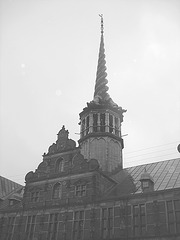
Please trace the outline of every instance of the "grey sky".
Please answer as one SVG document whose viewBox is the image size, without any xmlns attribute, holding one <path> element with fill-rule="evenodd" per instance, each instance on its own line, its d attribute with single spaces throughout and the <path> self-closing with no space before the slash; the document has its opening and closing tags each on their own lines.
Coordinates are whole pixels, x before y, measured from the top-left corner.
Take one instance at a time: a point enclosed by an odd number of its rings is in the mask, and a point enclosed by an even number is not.
<svg viewBox="0 0 180 240">
<path fill-rule="evenodd" d="M 101 1 L 65 0 L 1 0 L 1 66 L 1 87 L 0 116 L 1 144 L 0 175 L 18 182 L 23 183 L 25 174 L 30 171 L 35 169 L 42 160 L 42 155 L 56 139 L 56 134 L 64 124 L 69 131 L 71 139 L 78 140 L 79 126 L 79 114 L 93 96 L 100 38 L 100 19 L 98 14 L 104 13 L 104 31 L 109 93 L 113 100 L 128 111 L 124 115 L 124 122 L 122 126 L 122 133 L 129 135 L 123 138 L 125 142 L 124 157 L 124 166 L 128 166 L 179 157 L 176 147 L 180 141 L 180 45 L 180 1 L 171 0 L 167 1 L 139 0 L 110 1 L 106 0 Z"/>
</svg>

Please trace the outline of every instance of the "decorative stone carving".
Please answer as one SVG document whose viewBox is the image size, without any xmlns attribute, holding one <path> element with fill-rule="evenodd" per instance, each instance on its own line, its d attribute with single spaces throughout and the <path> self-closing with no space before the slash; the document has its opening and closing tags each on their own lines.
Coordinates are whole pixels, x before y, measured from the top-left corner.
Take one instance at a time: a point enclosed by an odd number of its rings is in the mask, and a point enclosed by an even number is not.
<svg viewBox="0 0 180 240">
<path fill-rule="evenodd" d="M 91 159 L 89 162 L 89 170 L 94 170 L 99 168 L 99 164 L 97 160 L 95 159 Z"/>
<path fill-rule="evenodd" d="M 88 163 L 86 159 L 84 159 L 84 157 L 80 152 L 76 154 L 73 159 L 72 170 L 72 172 L 83 172 L 81 171 L 85 172 L 88 171 Z"/>
<path fill-rule="evenodd" d="M 56 153 L 62 152 L 66 150 L 70 150 L 75 148 L 76 146 L 76 144 L 74 140 L 68 138 L 69 133 L 68 130 L 65 130 L 64 124 L 62 128 L 58 133 L 57 135 L 58 137 L 56 143 L 54 143 L 49 147 L 48 151 L 48 155 L 50 155 Z"/>
</svg>

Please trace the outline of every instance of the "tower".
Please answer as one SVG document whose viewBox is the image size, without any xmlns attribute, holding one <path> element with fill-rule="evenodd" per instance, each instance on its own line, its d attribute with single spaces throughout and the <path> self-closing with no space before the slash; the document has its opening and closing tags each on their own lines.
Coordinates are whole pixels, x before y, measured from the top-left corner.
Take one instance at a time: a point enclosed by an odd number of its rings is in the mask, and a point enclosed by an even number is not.
<svg viewBox="0 0 180 240">
<path fill-rule="evenodd" d="M 113 102 L 111 98 L 108 93 L 106 66 L 105 56 L 104 39 L 104 32 L 103 17 L 104 16 L 100 15 L 101 19 L 101 35 L 99 53 L 98 62 L 95 85 L 94 96 L 93 100 L 89 103 L 87 105 L 80 114 L 80 136 L 79 143 L 82 153 L 86 159 L 97 159 L 103 171 L 111 172 L 113 170 L 120 165 L 122 168 L 122 158 L 123 140 L 121 134 L 121 124 L 123 121 L 123 113 L 127 111 L 123 109 Z"/>
</svg>

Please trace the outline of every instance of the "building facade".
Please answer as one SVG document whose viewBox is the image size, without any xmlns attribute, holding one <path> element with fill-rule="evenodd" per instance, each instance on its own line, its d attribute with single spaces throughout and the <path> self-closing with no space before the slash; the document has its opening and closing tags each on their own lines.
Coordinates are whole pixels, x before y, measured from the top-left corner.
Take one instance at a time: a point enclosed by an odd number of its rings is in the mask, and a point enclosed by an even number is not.
<svg viewBox="0 0 180 240">
<path fill-rule="evenodd" d="M 28 172 L 25 178 L 24 194 L 21 200 L 0 208 L 0 240 L 88 240 L 113 239 L 117 240 L 124 239 L 142 239 L 157 240 L 180 239 L 180 159 L 175 159 L 123 169 L 122 158 L 123 140 L 121 134 L 121 125 L 123 121 L 123 114 L 127 111 L 115 104 L 108 93 L 106 66 L 105 60 L 103 19 L 101 15 L 101 36 L 96 80 L 93 100 L 89 102 L 80 114 L 80 138 L 77 146 L 74 140 L 70 139 L 64 125 L 58 134 L 56 142 L 49 147 L 48 152 L 43 155 L 43 159 L 35 171 Z"/>
</svg>

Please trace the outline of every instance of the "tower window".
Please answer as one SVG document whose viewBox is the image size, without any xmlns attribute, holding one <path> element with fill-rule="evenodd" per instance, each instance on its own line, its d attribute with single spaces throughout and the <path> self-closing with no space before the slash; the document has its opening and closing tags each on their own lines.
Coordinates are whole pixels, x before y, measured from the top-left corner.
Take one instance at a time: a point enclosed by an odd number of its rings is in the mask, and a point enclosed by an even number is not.
<svg viewBox="0 0 180 240">
<path fill-rule="evenodd" d="M 113 117 L 110 113 L 109 115 L 109 132 L 112 133 L 113 133 Z"/>
<path fill-rule="evenodd" d="M 97 128 L 98 118 L 98 114 L 93 114 L 93 132 L 97 132 Z"/>
<path fill-rule="evenodd" d="M 81 131 L 82 137 L 84 137 L 85 133 L 84 134 L 85 128 L 85 119 L 82 120 Z"/>
<path fill-rule="evenodd" d="M 89 132 L 89 116 L 87 116 L 86 119 L 86 136 Z"/>
<path fill-rule="evenodd" d="M 115 135 L 119 136 L 119 125 L 118 120 L 119 120 L 116 116 L 115 119 Z"/>
<path fill-rule="evenodd" d="M 100 130 L 101 132 L 105 132 L 105 113 L 101 113 L 100 116 Z"/>
</svg>

